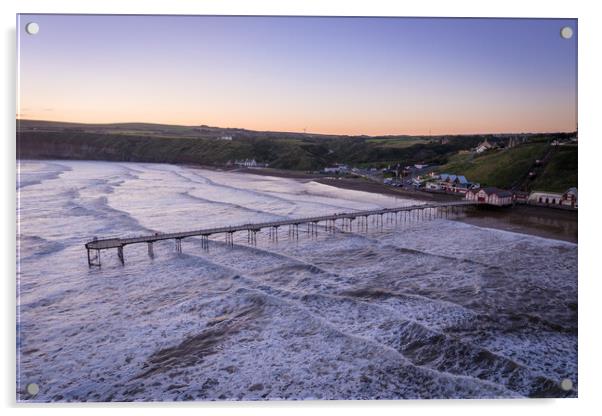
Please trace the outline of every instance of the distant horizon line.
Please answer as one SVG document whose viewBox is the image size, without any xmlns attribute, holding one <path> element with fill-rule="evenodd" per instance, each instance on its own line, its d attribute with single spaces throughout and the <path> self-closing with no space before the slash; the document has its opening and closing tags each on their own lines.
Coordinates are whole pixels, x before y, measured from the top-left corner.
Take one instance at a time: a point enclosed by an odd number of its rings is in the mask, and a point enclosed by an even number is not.
<svg viewBox="0 0 602 416">
<path fill-rule="evenodd" d="M 578 129 L 562 131 L 546 131 L 524 132 L 492 132 L 486 133 L 482 132 L 478 133 L 447 133 L 433 134 L 429 133 L 425 134 L 393 133 L 370 135 L 372 134 L 355 134 L 333 133 L 324 133 L 305 131 L 262 130 L 257 130 L 241 127 L 228 127 L 212 126 L 204 124 L 174 124 L 155 122 L 138 121 L 102 122 L 87 122 L 41 119 L 19 118 L 17 115 L 16 122 L 30 121 L 35 122 L 59 123 L 79 125 L 96 125 L 100 126 L 121 125 L 134 124 L 164 126 L 195 128 L 202 127 L 227 130 L 240 130 L 253 132 L 274 133 L 286 133 L 306 135 L 335 136 L 362 137 L 374 137 L 403 136 L 416 137 L 420 136 L 429 137 L 452 136 L 476 136 L 499 135 L 525 135 L 548 134 L 564 134 L 577 133 Z"/>
</svg>

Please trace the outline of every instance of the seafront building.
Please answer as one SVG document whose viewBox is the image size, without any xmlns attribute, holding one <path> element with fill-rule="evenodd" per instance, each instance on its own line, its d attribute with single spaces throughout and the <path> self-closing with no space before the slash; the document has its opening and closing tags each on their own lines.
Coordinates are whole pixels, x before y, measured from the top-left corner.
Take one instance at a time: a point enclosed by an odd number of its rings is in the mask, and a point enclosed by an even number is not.
<svg viewBox="0 0 602 416">
<path fill-rule="evenodd" d="M 498 206 L 507 206 L 513 204 L 513 196 L 512 192 L 493 187 L 487 187 L 482 189 L 474 190 L 469 190 L 466 194 L 465 198 L 470 201 L 472 201 L 483 204 Z"/>
<path fill-rule="evenodd" d="M 434 191 L 465 194 L 469 190 L 480 186 L 469 181 L 465 176 L 445 173 L 438 175 L 432 176 L 432 180 L 427 181 L 424 186 L 427 191 Z"/>
<path fill-rule="evenodd" d="M 576 187 L 569 188 L 565 193 L 558 193 L 534 191 L 530 193 L 518 191 L 513 192 L 493 187 L 487 187 L 480 189 L 471 189 L 465 194 L 465 199 L 479 203 L 498 206 L 506 206 L 518 203 L 526 203 L 532 205 L 546 206 L 558 208 L 570 208 L 575 209 L 578 207 L 577 198 L 578 193 Z"/>
<path fill-rule="evenodd" d="M 537 191 L 532 192 L 529 196 L 528 201 L 529 204 L 538 205 L 577 208 L 578 204 L 578 192 L 576 187 L 572 187 L 563 193 L 557 193 Z"/>
</svg>

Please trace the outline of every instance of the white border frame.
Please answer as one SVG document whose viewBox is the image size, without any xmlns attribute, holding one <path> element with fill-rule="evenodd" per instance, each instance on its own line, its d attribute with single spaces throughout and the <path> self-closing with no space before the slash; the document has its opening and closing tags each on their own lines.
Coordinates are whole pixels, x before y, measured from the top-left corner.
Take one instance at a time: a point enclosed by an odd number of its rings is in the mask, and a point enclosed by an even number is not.
<svg viewBox="0 0 602 416">
<path fill-rule="evenodd" d="M 5 268 L 4 283 L 2 361 L 3 367 L 1 383 L 2 404 L 11 412 L 18 410 L 37 415 L 41 410 L 53 414 L 79 414 L 83 410 L 96 414 L 105 414 L 108 408 L 116 414 L 126 414 L 139 407 L 146 414 L 162 414 L 176 410 L 192 414 L 209 411 L 213 414 L 247 413 L 252 414 L 310 413 L 325 414 L 340 410 L 349 415 L 361 415 L 373 411 L 383 414 L 398 414 L 402 412 L 420 412 L 421 416 L 430 414 L 459 415 L 481 414 L 498 415 L 524 411 L 549 415 L 586 414 L 602 407 L 599 390 L 602 370 L 600 364 L 600 309 L 602 289 L 597 247 L 601 221 L 596 213 L 597 188 L 594 184 L 602 150 L 601 118 L 596 104 L 600 93 L 599 75 L 602 71 L 600 45 L 602 23 L 596 17 L 595 2 L 511 0 L 497 1 L 454 0 L 428 0 L 417 2 L 338 0 L 323 1 L 231 0 L 214 1 L 192 0 L 83 0 L 5 0 L 0 3 L 3 34 L 3 79 L 5 98 L 2 102 L 3 132 L 2 193 L 4 197 L 0 262 Z M 490 17 L 551 17 L 579 19 L 579 115 L 580 139 L 579 172 L 580 202 L 579 225 L 579 399 L 463 400 L 362 402 L 354 401 L 320 402 L 215 402 L 132 404 L 82 404 L 42 405 L 15 404 L 15 237 L 16 233 L 15 210 L 16 203 L 15 146 L 16 37 L 15 32 L 16 13 L 201 14 L 272 15 L 393 16 Z"/>
</svg>

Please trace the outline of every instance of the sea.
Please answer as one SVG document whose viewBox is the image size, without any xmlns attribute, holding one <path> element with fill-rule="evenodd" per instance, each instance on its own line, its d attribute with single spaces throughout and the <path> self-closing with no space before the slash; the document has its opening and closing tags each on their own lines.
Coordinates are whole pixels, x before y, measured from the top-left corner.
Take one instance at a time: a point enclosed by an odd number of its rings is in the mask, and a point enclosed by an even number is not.
<svg viewBox="0 0 602 416">
<path fill-rule="evenodd" d="M 257 234 L 257 245 L 249 244 L 246 231 L 234 234 L 234 246 L 227 245 L 223 235 L 212 236 L 206 251 L 198 238 L 182 239 L 182 253 L 177 253 L 173 239 L 154 243 L 154 257 L 149 256 L 146 243 L 125 246 L 123 266 L 114 249 L 101 252 L 101 267 L 89 267 L 84 244 L 92 239 L 146 235 L 416 204 L 420 201 L 338 188 L 312 181 L 211 170 L 176 165 L 87 161 L 22 160 L 18 161 L 17 202 L 17 400 L 29 402 L 239 400 L 324 400 L 573 397 L 578 395 L 577 362 L 577 244 L 471 225 L 456 217 L 421 220 L 411 217 L 385 222 L 382 228 L 370 223 L 367 231 L 339 228 L 330 233 L 321 225 L 315 237 L 300 225 L 298 238 L 282 226 L 276 241 L 265 230 Z M 38 386 L 38 394 L 31 394 L 31 384 Z"/>
</svg>

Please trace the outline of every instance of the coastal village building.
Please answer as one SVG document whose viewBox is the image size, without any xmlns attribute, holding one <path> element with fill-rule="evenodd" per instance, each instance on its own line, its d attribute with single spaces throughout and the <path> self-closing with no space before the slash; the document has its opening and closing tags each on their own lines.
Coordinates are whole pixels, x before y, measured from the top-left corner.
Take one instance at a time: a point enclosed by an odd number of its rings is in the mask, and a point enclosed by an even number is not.
<svg viewBox="0 0 602 416">
<path fill-rule="evenodd" d="M 426 189 L 432 191 L 438 191 L 442 190 L 441 185 L 437 182 L 433 181 L 425 183 L 425 187 Z"/>
<path fill-rule="evenodd" d="M 460 193 L 464 194 L 472 187 L 472 183 L 467 180 L 465 176 L 452 174 L 442 173 L 444 174 L 439 175 L 439 179 L 436 183 L 441 191 L 442 190 L 447 192 Z"/>
<path fill-rule="evenodd" d="M 469 190 L 479 186 L 478 184 L 474 184 L 467 180 L 465 176 L 445 173 L 437 175 L 432 172 L 430 172 L 427 176 L 426 180 L 424 184 L 424 188 L 429 191 L 438 191 L 452 193 L 459 193 L 464 194 Z"/>
<path fill-rule="evenodd" d="M 545 192 L 535 191 L 530 194 L 528 203 L 535 205 L 539 205 L 554 206 L 576 208 L 578 207 L 578 192 L 576 187 L 572 187 L 562 194 L 558 193 Z"/>
<path fill-rule="evenodd" d="M 546 192 L 535 191 L 530 194 L 529 199 L 529 204 L 540 205 L 560 205 L 562 198 L 562 194 L 558 193 Z"/>
<path fill-rule="evenodd" d="M 234 163 L 235 165 L 243 167 L 266 167 L 269 165 L 266 163 L 259 163 L 254 159 L 245 159 L 241 160 L 235 160 Z"/>
<path fill-rule="evenodd" d="M 485 140 L 476 147 L 475 150 L 476 153 L 481 153 L 494 148 L 495 147 L 491 144 L 486 140 Z"/>
<path fill-rule="evenodd" d="M 514 203 L 522 204 L 526 204 L 528 201 L 530 193 L 526 192 L 518 191 L 514 191 L 513 195 L 513 199 Z"/>
<path fill-rule="evenodd" d="M 325 173 L 345 173 L 349 171 L 349 167 L 347 165 L 343 164 L 338 164 L 336 165 L 331 167 L 327 167 L 323 168 L 322 172 Z"/>
<path fill-rule="evenodd" d="M 505 206 L 512 205 L 513 197 L 512 192 L 492 187 L 488 187 L 476 190 L 469 190 L 466 194 L 465 198 L 470 201 L 474 201 L 478 203 L 483 204 L 498 206 Z"/>
<path fill-rule="evenodd" d="M 561 204 L 565 206 L 569 206 L 573 208 L 577 208 L 577 198 L 578 194 L 577 189 L 576 187 L 571 187 L 563 194 Z"/>
</svg>

